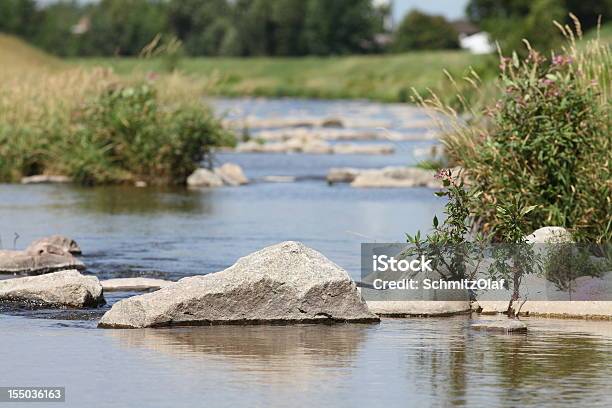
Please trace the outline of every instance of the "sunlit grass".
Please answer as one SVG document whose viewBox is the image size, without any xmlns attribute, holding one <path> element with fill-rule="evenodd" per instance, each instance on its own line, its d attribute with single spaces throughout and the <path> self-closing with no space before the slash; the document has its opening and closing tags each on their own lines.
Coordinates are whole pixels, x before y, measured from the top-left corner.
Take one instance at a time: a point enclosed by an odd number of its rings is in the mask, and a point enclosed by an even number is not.
<svg viewBox="0 0 612 408">
<path fill-rule="evenodd" d="M 218 95 L 235 96 L 247 95 L 276 97 L 283 96 L 322 98 L 359 98 L 386 101 L 407 101 L 411 87 L 423 90 L 430 88 L 443 91 L 450 85 L 442 70 L 446 69 L 460 76 L 471 66 L 479 65 L 486 60 L 487 56 L 476 56 L 462 51 L 430 51 L 393 55 L 281 58 L 186 58 L 180 61 L 179 69 L 186 74 L 206 79 L 210 82 L 209 93 Z M 163 59 L 143 60 L 133 58 L 90 58 L 71 60 L 75 65 L 112 67 L 117 73 L 148 72 L 164 72 L 164 63 Z"/>
</svg>

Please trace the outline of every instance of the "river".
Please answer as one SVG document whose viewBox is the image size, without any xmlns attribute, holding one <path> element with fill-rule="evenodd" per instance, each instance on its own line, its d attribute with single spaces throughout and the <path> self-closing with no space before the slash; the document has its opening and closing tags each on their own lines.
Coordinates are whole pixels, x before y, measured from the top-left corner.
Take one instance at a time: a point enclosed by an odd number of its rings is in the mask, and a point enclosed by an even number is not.
<svg viewBox="0 0 612 408">
<path fill-rule="evenodd" d="M 146 330 L 96 330 L 96 319 L 116 301 L 130 293 L 107 295 L 108 305 L 101 309 L 81 311 L 32 311 L 0 309 L 0 386 L 66 386 L 66 407 L 167 406 L 509 406 L 612 406 L 609 387 L 612 370 L 612 323 L 606 322 L 530 319 L 530 334 L 513 336 L 483 334 L 469 329 L 469 317 L 430 319 L 386 319 L 376 325 L 211 327 Z M 64 185 L 0 185 L 0 236 L 3 248 L 22 248 L 37 237 L 59 233 L 75 238 L 83 249 L 88 272 L 101 278 L 145 276 L 176 280 L 189 275 L 211 273 L 228 267 L 238 258 L 263 247 L 284 240 L 299 240 L 323 253 L 358 279 L 361 242 L 402 242 L 405 233 L 429 228 L 433 214 L 441 215 L 443 203 L 428 189 L 356 189 L 344 184 L 330 186 L 323 180 L 328 168 L 343 166 L 367 168 L 417 163 L 413 149 L 431 146 L 431 141 L 396 142 L 396 154 L 388 156 L 219 153 L 215 161 L 239 163 L 253 182 L 243 187 L 202 190 L 139 188 L 121 186 L 86 188 Z M 218 112 L 229 117 L 247 114 L 265 118 L 282 115 L 317 117 L 345 116 L 386 121 L 390 129 L 401 132 L 425 132 L 410 126 L 408 118 L 423 118 L 423 113 L 411 107 L 360 102 L 244 99 L 212 101 Z M 269 175 L 298 177 L 294 183 L 277 183 L 265 181 Z"/>
</svg>

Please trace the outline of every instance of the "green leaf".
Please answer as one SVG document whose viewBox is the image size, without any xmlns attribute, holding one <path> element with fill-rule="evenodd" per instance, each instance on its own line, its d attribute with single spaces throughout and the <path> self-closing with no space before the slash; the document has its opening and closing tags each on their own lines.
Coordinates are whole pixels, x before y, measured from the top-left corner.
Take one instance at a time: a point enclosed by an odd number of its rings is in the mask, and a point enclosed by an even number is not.
<svg viewBox="0 0 612 408">
<path fill-rule="evenodd" d="M 538 207 L 537 205 L 531 205 L 533 206 L 526 207 L 521 210 L 521 215 L 525 215 L 532 211 Z"/>
<path fill-rule="evenodd" d="M 434 228 L 437 228 L 439 223 L 437 216 L 434 216 L 433 220 L 433 224 Z"/>
</svg>

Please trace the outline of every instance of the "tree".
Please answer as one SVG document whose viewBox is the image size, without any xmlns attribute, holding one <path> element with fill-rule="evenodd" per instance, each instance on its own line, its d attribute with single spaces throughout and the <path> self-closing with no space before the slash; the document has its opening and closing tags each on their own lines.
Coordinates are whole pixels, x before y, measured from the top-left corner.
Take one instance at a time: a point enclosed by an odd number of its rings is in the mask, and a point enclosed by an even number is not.
<svg viewBox="0 0 612 408">
<path fill-rule="evenodd" d="M 377 15 L 370 0 L 308 0 L 306 8 L 305 35 L 309 53 L 324 55 L 335 54 L 357 53 L 364 52 L 372 44 L 377 24 Z"/>
<path fill-rule="evenodd" d="M 165 3 L 160 1 L 138 0 L 102 0 L 99 4 L 92 6 L 90 14 L 91 24 L 90 30 L 81 37 L 87 48 L 83 50 L 85 54 L 100 55 L 137 55 L 157 34 L 162 33 L 166 30 L 167 24 L 165 9 Z"/>
<path fill-rule="evenodd" d="M 76 1 L 54 3 L 40 10 L 40 21 L 35 34 L 31 40 L 38 46 L 61 56 L 74 56 L 79 54 L 81 44 L 78 36 L 73 35 L 72 30 L 73 26 L 77 24 L 83 15 L 83 10 Z"/>
<path fill-rule="evenodd" d="M 232 23 L 230 19 L 230 8 L 225 0 L 170 0 L 167 7 L 168 29 L 183 42 L 188 53 L 192 55 L 216 55 Z"/>
<path fill-rule="evenodd" d="M 276 55 L 303 55 L 307 52 L 306 45 L 306 40 L 304 36 L 304 17 L 306 10 L 306 2 L 302 0 L 274 0 L 272 10 L 272 17 L 276 24 L 275 40 L 276 48 Z"/>
<path fill-rule="evenodd" d="M 503 41 L 508 36 L 515 38 L 529 34 L 543 37 L 538 28 L 546 31 L 550 41 L 550 31 L 547 26 L 553 26 L 552 21 L 556 20 L 560 22 L 573 24 L 569 16 L 570 12 L 577 16 L 584 30 L 590 29 L 596 26 L 600 15 L 603 22 L 608 22 L 612 16 L 612 0 L 557 0 L 544 2 L 529 0 L 470 0 L 466 8 L 466 13 L 470 20 L 492 34 L 503 43 L 517 45 L 516 40 L 510 41 Z M 553 32 L 558 33 L 556 27 Z M 536 37 L 535 42 L 539 41 Z"/>
<path fill-rule="evenodd" d="M 511 1 L 505 0 L 501 1 L 491 0 L 471 0 L 466 9 L 468 17 L 492 35 L 493 39 L 500 44 L 503 52 L 507 54 L 513 51 L 517 51 L 525 56 L 527 52 L 521 40 L 527 39 L 533 46 L 541 51 L 548 51 L 560 42 L 561 36 L 560 30 L 554 25 L 553 21 L 565 22 L 567 14 L 567 10 L 564 5 L 569 0 L 519 0 Z"/>
<path fill-rule="evenodd" d="M 0 32 L 5 32 L 19 35 L 27 38 L 32 36 L 37 26 L 36 22 L 38 15 L 36 11 L 36 2 L 33 0 L 2 0 L 0 3 Z"/>
<path fill-rule="evenodd" d="M 395 34 L 394 43 L 394 49 L 397 51 L 402 51 L 424 49 L 450 49 L 459 47 L 459 43 L 458 34 L 451 24 L 442 16 L 434 16 L 423 13 L 417 10 L 413 10 L 404 18 Z"/>
</svg>

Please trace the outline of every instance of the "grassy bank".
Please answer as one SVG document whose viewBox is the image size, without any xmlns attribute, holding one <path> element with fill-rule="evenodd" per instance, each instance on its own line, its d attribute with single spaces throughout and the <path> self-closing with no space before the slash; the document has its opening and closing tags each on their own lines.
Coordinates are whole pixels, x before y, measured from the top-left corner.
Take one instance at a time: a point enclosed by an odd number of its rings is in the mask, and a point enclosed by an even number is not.
<svg viewBox="0 0 612 408">
<path fill-rule="evenodd" d="M 395 55 L 348 56 L 342 57 L 264 58 L 185 58 L 179 61 L 179 69 L 186 74 L 208 79 L 208 93 L 229 96 L 262 96 L 275 97 L 286 96 L 333 99 L 344 98 L 350 99 L 359 98 L 383 101 L 405 101 L 409 99 L 411 86 L 424 92 L 428 87 L 445 94 L 450 84 L 442 70 L 447 69 L 456 76 L 463 76 L 470 66 L 482 67 L 488 57 L 457 51 L 429 51 Z M 162 59 L 145 60 L 133 58 L 92 58 L 71 60 L 77 65 L 89 67 L 95 66 L 112 67 L 117 73 L 126 74 L 137 72 L 164 72 L 166 62 Z"/>
<path fill-rule="evenodd" d="M 107 69 L 75 67 L 43 53 L 12 37 L 0 36 L 0 60 L 7 61 L 0 66 L 0 181 L 18 181 L 22 177 L 37 174 L 65 175 L 82 184 L 127 183 L 141 180 L 154 184 L 183 184 L 186 178 L 207 154 L 211 146 L 232 142 L 202 103 L 203 84 L 176 74 L 153 78 L 147 78 L 136 74 L 119 76 Z"/>
</svg>

